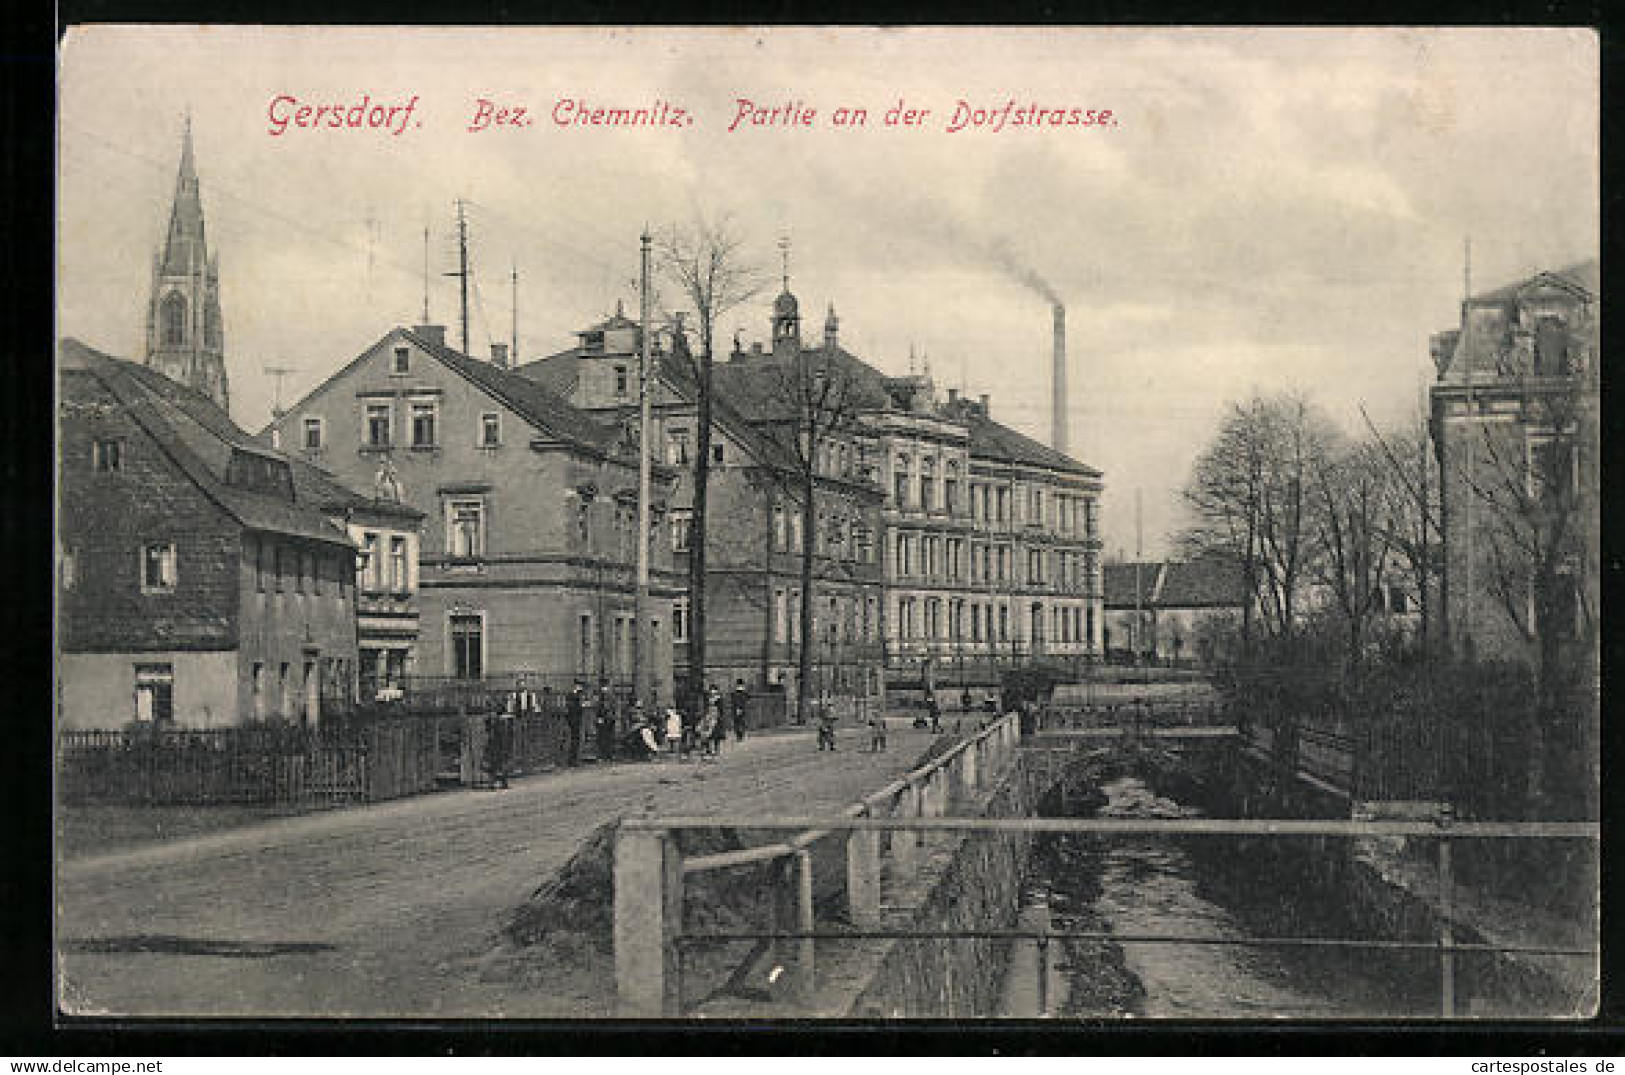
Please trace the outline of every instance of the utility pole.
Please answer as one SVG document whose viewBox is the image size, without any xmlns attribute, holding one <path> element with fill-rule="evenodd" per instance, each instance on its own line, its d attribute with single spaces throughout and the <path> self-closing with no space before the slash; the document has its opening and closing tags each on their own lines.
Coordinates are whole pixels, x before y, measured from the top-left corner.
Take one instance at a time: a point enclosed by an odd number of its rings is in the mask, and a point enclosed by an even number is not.
<svg viewBox="0 0 1625 1075">
<path fill-rule="evenodd" d="M 649 448 L 651 428 L 651 324 L 650 265 L 651 237 L 646 226 L 641 237 L 640 250 L 640 336 L 639 381 L 638 496 L 637 549 L 633 652 L 633 687 L 635 700 L 647 698 L 647 677 L 652 651 L 647 634 L 649 592 L 651 463 Z"/>
<path fill-rule="evenodd" d="M 458 277 L 460 284 L 461 336 L 462 354 L 469 354 L 469 277 L 467 231 L 467 225 L 463 199 L 457 199 L 457 232 L 459 255 L 459 268 L 443 275 Z"/>
<path fill-rule="evenodd" d="M 272 412 L 273 419 L 280 419 L 284 413 L 281 404 L 281 391 L 284 377 L 299 371 L 293 368 L 276 366 L 265 366 L 262 371 L 273 378 L 274 382 Z"/>
<path fill-rule="evenodd" d="M 1143 646 L 1142 597 L 1142 579 L 1141 575 L 1143 550 L 1142 537 L 1142 510 L 1141 489 L 1135 488 L 1135 511 L 1136 545 L 1134 566 L 1135 582 L 1135 600 L 1133 626 L 1131 633 L 1131 645 L 1133 649 L 1133 660 L 1136 667 L 1140 665 Z"/>
<path fill-rule="evenodd" d="M 511 272 L 511 301 L 512 315 L 510 349 L 510 367 L 517 368 L 520 363 L 518 328 L 517 295 L 517 267 L 516 260 L 512 263 Z"/>
</svg>

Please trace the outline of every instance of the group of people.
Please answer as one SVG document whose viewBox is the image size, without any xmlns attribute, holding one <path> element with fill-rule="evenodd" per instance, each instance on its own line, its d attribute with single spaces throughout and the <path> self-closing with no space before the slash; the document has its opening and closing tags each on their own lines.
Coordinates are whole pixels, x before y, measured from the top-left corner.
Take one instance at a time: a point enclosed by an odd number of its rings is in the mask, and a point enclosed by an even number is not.
<svg viewBox="0 0 1625 1075">
<path fill-rule="evenodd" d="M 731 729 L 737 743 L 743 742 L 748 728 L 748 710 L 749 694 L 742 680 L 737 680 L 733 689 L 726 697 L 715 684 L 709 685 L 695 706 L 683 708 L 667 707 L 658 723 L 653 715 L 640 712 L 637 724 L 637 741 L 643 756 L 651 758 L 664 754 L 683 759 L 696 755 L 705 759 L 717 759 Z"/>
</svg>

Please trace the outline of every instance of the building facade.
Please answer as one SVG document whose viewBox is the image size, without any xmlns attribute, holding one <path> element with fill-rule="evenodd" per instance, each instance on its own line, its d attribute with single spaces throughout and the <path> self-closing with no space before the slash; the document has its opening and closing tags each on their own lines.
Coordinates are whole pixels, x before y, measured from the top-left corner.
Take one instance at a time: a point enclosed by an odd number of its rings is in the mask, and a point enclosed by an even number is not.
<svg viewBox="0 0 1625 1075">
<path fill-rule="evenodd" d="M 146 325 L 145 364 L 173 380 L 193 388 L 211 400 L 221 411 L 229 413 L 229 387 L 224 358 L 224 337 L 221 313 L 218 258 L 208 248 L 200 189 L 194 161 L 190 118 L 186 122 L 174 197 L 163 239 L 154 256 Z"/>
<path fill-rule="evenodd" d="M 1599 355 L 1600 267 L 1594 260 L 1559 271 L 1541 272 L 1506 287 L 1471 296 L 1463 303 L 1460 326 L 1435 335 L 1429 343 L 1438 376 L 1430 392 L 1430 428 L 1439 467 L 1444 555 L 1442 626 L 1455 650 L 1485 658 L 1535 662 L 1542 643 L 1595 650 L 1599 620 Z"/>
<path fill-rule="evenodd" d="M 782 428 L 795 417 L 787 402 L 785 369 L 796 362 L 825 370 L 849 400 L 851 433 L 829 445 L 831 471 L 874 485 L 880 491 L 877 537 L 883 594 L 879 628 L 887 683 L 913 687 L 993 682 L 1001 668 L 1036 660 L 1077 664 L 1100 655 L 1101 603 L 1098 515 L 1101 473 L 993 420 L 988 397 L 972 402 L 952 390 L 942 399 L 928 374 L 890 377 L 841 346 L 836 311 L 828 307 L 820 342 L 802 343 L 798 300 L 786 289 L 775 302 L 769 347 L 739 347 L 717 371 L 719 391 L 761 428 Z"/>
<path fill-rule="evenodd" d="M 616 427 L 593 419 L 535 381 L 447 347 L 442 326 L 394 329 L 278 418 L 266 433 L 355 488 L 386 487 L 425 517 L 417 545 L 416 594 L 421 619 L 415 674 L 468 680 L 519 672 L 562 687 L 571 679 L 629 681 L 637 658 L 634 622 L 638 468 L 635 449 Z M 679 580 L 665 545 L 653 540 L 663 529 L 673 474 L 662 466 L 655 467 L 651 565 L 650 642 L 645 668 L 654 691 L 668 699 L 671 692 L 671 637 Z M 380 577 L 397 578 L 387 558 L 376 569 Z M 409 557 L 412 534 L 390 531 L 403 539 Z"/>
<path fill-rule="evenodd" d="M 289 460 L 252 439 L 205 397 L 150 370 L 66 339 L 59 354 L 58 683 L 62 727 L 116 730 L 133 722 L 181 727 L 214 727 L 273 721 L 317 724 L 328 703 L 353 698 L 357 661 L 355 547 L 320 504 L 301 494 Z"/>
</svg>

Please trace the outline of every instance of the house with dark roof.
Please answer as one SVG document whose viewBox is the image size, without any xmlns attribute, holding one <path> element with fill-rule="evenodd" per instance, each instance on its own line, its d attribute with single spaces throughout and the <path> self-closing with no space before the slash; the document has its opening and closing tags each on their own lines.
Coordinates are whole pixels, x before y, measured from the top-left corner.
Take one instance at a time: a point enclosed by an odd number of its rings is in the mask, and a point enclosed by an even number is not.
<svg viewBox="0 0 1625 1075">
<path fill-rule="evenodd" d="M 738 341 L 714 366 L 715 429 L 723 462 L 738 451 L 760 466 L 787 457 L 803 418 L 794 385 L 805 372 L 839 381 L 854 413 L 850 434 L 831 439 L 819 461 L 821 488 L 828 488 L 837 534 L 851 524 L 852 611 L 843 614 L 844 582 L 833 577 L 819 588 L 835 591 L 838 605 L 819 614 L 856 621 L 851 653 L 878 642 L 888 682 L 913 685 L 992 681 L 1000 665 L 1041 657 L 1078 662 L 1100 654 L 1101 609 L 1098 522 L 1101 473 L 992 419 L 989 400 L 968 401 L 952 390 L 941 400 L 928 373 L 892 377 L 841 346 L 834 306 L 827 311 L 821 341 L 804 342 L 798 301 L 787 285 L 773 303 L 769 344 L 745 347 Z M 636 399 L 638 326 L 620 314 L 581 333 L 578 346 L 521 367 L 521 372 L 595 410 L 629 412 Z M 687 461 L 693 438 L 693 391 L 677 363 L 664 363 L 657 404 L 668 461 Z M 744 631 L 779 640 L 778 622 L 794 622 L 797 586 L 759 578 L 749 584 L 767 593 L 767 620 Z M 778 541 L 777 507 L 745 516 L 747 533 L 767 523 Z M 734 515 L 717 513 L 732 533 Z M 710 630 L 734 631 L 725 618 Z M 841 570 L 840 553 L 827 566 Z"/>
<path fill-rule="evenodd" d="M 596 420 L 543 383 L 447 347 L 441 325 L 392 329 L 278 417 L 265 430 L 291 454 L 331 473 L 351 488 L 380 490 L 423 514 L 415 573 L 420 632 L 411 674 L 472 679 L 521 672 L 539 683 L 565 687 L 572 678 L 626 680 L 633 674 L 638 465 L 635 448 L 615 424 Z M 657 693 L 670 698 L 673 607 L 681 581 L 658 542 L 651 563 L 649 670 Z M 663 529 L 673 471 L 660 465 L 654 469 L 654 518 Z"/>
<path fill-rule="evenodd" d="M 1443 542 L 1442 631 L 1454 648 L 1477 656 L 1535 663 L 1544 639 L 1559 649 L 1594 656 L 1600 622 L 1600 268 L 1595 259 L 1561 269 L 1541 272 L 1463 300 L 1459 325 L 1433 336 L 1429 346 L 1438 377 L 1430 389 L 1430 430 L 1439 466 Z"/>
<path fill-rule="evenodd" d="M 354 544 L 331 514 L 338 489 L 321 488 L 289 460 L 240 430 L 210 399 L 148 367 L 114 358 L 70 339 L 59 348 L 58 663 L 59 714 L 63 727 L 115 729 L 133 722 L 214 728 L 258 721 L 319 722 L 327 704 L 353 700 L 357 654 Z"/>
<path fill-rule="evenodd" d="M 1137 655 L 1142 662 L 1168 664 L 1191 662 L 1209 663 L 1221 655 L 1240 623 L 1245 601 L 1245 585 L 1240 565 L 1222 556 L 1208 556 L 1186 561 L 1150 561 L 1107 563 L 1103 570 L 1105 616 L 1104 649 L 1109 660 L 1130 663 Z"/>
</svg>

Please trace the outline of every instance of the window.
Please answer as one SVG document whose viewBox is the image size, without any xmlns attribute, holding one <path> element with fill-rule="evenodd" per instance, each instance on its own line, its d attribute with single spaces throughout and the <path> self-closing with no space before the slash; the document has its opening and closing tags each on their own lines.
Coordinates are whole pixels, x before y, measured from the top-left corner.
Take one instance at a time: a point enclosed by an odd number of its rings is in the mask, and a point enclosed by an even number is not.
<svg viewBox="0 0 1625 1075">
<path fill-rule="evenodd" d="M 177 560 L 176 547 L 170 543 L 163 544 L 149 544 L 144 547 L 142 557 L 142 588 L 144 592 L 171 591 L 175 588 L 177 577 Z"/>
<path fill-rule="evenodd" d="M 1002 487 L 996 490 L 996 521 L 1001 523 L 1009 521 L 1010 515 L 1010 489 Z"/>
<path fill-rule="evenodd" d="M 1403 588 L 1397 585 L 1390 585 L 1388 593 L 1388 600 L 1387 605 L 1388 611 L 1394 614 L 1403 615 L 1408 611 L 1408 597 Z"/>
<path fill-rule="evenodd" d="M 908 460 L 906 456 L 900 456 L 897 460 L 894 475 L 894 506 L 899 509 L 904 509 L 908 506 L 909 471 Z"/>
<path fill-rule="evenodd" d="M 391 536 L 390 542 L 389 587 L 391 592 L 406 593 L 409 587 L 406 538 L 402 536 Z"/>
<path fill-rule="evenodd" d="M 303 445 L 306 450 L 320 450 L 323 446 L 323 422 L 320 417 L 305 418 L 303 424 L 304 436 Z"/>
<path fill-rule="evenodd" d="M 379 536 L 374 533 L 365 533 L 363 537 L 358 569 L 363 581 L 364 588 L 369 592 L 374 592 L 380 589 L 382 566 L 379 560 Z"/>
<path fill-rule="evenodd" d="M 944 509 L 948 514 L 953 515 L 959 513 L 959 490 L 960 486 L 957 461 L 949 461 L 946 466 L 946 471 L 944 481 Z"/>
<path fill-rule="evenodd" d="M 1000 605 L 998 618 L 999 620 L 999 641 L 1004 642 L 1009 641 L 1009 608 L 1005 605 Z"/>
<path fill-rule="evenodd" d="M 117 439 L 98 439 L 93 442 L 93 469 L 100 472 L 116 472 L 122 470 L 123 442 Z"/>
<path fill-rule="evenodd" d="M 690 529 L 692 521 L 692 511 L 679 509 L 670 512 L 670 527 L 671 547 L 673 552 L 686 552 L 690 547 Z"/>
<path fill-rule="evenodd" d="M 772 509 L 774 549 L 784 550 L 788 548 L 788 528 L 785 508 L 781 505 L 775 504 Z"/>
<path fill-rule="evenodd" d="M 478 500 L 453 500 L 448 503 L 448 525 L 447 546 L 450 557 L 466 559 L 484 556 L 483 514 L 483 503 Z"/>
<path fill-rule="evenodd" d="M 1577 458 L 1571 439 L 1541 435 L 1530 437 L 1527 443 L 1527 494 L 1538 502 L 1566 492 L 1575 493 L 1579 489 Z"/>
<path fill-rule="evenodd" d="M 412 438 L 412 446 L 416 448 L 434 447 L 436 443 L 436 421 L 438 406 L 435 402 L 415 402 L 411 404 Z"/>
<path fill-rule="evenodd" d="M 480 447 L 496 447 L 500 445 L 500 414 L 492 412 L 482 414 L 479 443 Z"/>
<path fill-rule="evenodd" d="M 614 368 L 614 390 L 616 398 L 624 398 L 628 395 L 629 379 L 627 366 L 617 364 Z"/>
<path fill-rule="evenodd" d="M 585 673 L 592 671 L 594 648 L 593 623 L 591 615 L 587 613 L 579 615 L 578 628 L 578 672 Z"/>
<path fill-rule="evenodd" d="M 162 302 L 160 314 L 161 330 L 161 343 L 165 346 L 177 346 L 185 343 L 187 314 L 186 301 L 180 294 L 171 292 Z"/>
<path fill-rule="evenodd" d="M 673 605 L 673 642 L 687 642 L 689 638 L 689 598 L 676 598 Z"/>
<path fill-rule="evenodd" d="M 173 668 L 171 664 L 135 664 L 135 717 L 137 721 L 154 724 L 170 723 L 173 719 Z"/>
<path fill-rule="evenodd" d="M 724 463 L 724 444 L 719 442 L 711 445 L 711 460 L 713 465 L 720 466 Z"/>
<path fill-rule="evenodd" d="M 365 412 L 364 446 L 376 448 L 389 446 L 391 442 L 391 423 L 390 406 L 386 404 L 367 404 Z"/>
<path fill-rule="evenodd" d="M 393 358 L 393 372 L 397 374 L 404 374 L 409 372 L 409 348 L 403 345 L 394 347 Z"/>
<path fill-rule="evenodd" d="M 687 429 L 672 429 L 667 432 L 667 444 L 666 461 L 672 465 L 688 465 L 691 460 L 690 434 Z"/>
<path fill-rule="evenodd" d="M 483 676 L 484 637 L 482 616 L 477 613 L 452 613 L 449 624 L 453 653 L 453 671 L 457 679 L 477 679 Z"/>
<path fill-rule="evenodd" d="M 72 549 L 59 549 L 59 560 L 60 583 L 63 590 L 71 591 L 76 583 L 76 555 Z"/>
<path fill-rule="evenodd" d="M 788 641 L 788 608 L 786 591 L 782 589 L 777 589 L 773 592 L 774 640 L 781 643 Z"/>
<path fill-rule="evenodd" d="M 307 588 L 307 579 L 313 580 L 314 572 L 314 558 L 311 552 L 302 550 L 298 554 L 296 592 L 303 593 L 314 590 L 313 581 Z"/>
</svg>

